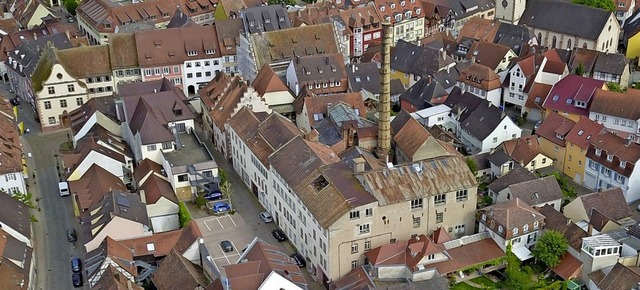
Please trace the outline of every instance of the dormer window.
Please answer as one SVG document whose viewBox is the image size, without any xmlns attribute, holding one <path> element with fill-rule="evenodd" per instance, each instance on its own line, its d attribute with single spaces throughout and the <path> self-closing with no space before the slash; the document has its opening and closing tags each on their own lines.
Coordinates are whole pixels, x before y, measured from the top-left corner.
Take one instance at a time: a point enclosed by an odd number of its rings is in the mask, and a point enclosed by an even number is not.
<svg viewBox="0 0 640 290">
<path fill-rule="evenodd" d="M 176 116 L 182 116 L 182 109 L 174 109 L 173 111 Z"/>
<path fill-rule="evenodd" d="M 513 236 L 517 236 L 519 231 L 517 227 L 515 229 L 514 227 L 512 231 L 513 235 Z"/>
<path fill-rule="evenodd" d="M 528 223 L 527 225 L 526 223 L 523 227 L 523 233 L 527 233 L 529 229 Z"/>
<path fill-rule="evenodd" d="M 405 18 L 409 19 L 410 17 L 411 19 L 412 12 L 411 11 L 407 11 L 406 13 L 405 11 Z"/>
<path fill-rule="evenodd" d="M 188 51 L 187 54 L 189 56 L 197 56 L 198 52 L 196 51 Z"/>
<path fill-rule="evenodd" d="M 250 20 L 249 23 L 249 24 L 251 27 L 255 26 L 255 21 L 254 20 Z"/>
<path fill-rule="evenodd" d="M 503 232 L 503 227 L 500 225 L 498 228 L 498 233 L 502 234 Z"/>
<path fill-rule="evenodd" d="M 215 49 L 209 49 L 205 50 L 205 53 L 208 55 L 215 54 Z"/>
<path fill-rule="evenodd" d="M 405 1 L 401 1 L 401 5 L 403 8 L 406 4 Z"/>
<path fill-rule="evenodd" d="M 111 25 L 107 23 L 105 24 L 105 28 L 111 28 Z"/>
<path fill-rule="evenodd" d="M 398 13 L 400 14 L 396 14 L 395 16 L 395 20 L 397 21 L 401 21 L 402 19 L 402 14 Z"/>
<path fill-rule="evenodd" d="M 419 15 L 421 13 L 421 9 L 419 8 L 417 8 L 416 11 L 416 15 Z"/>
<path fill-rule="evenodd" d="M 391 9 L 395 9 L 395 3 L 392 3 L 390 6 Z"/>
<path fill-rule="evenodd" d="M 613 162 L 613 155 L 611 154 L 607 154 L 607 161 L 611 162 L 612 160 Z"/>
<path fill-rule="evenodd" d="M 266 23 L 270 23 L 270 21 L 271 23 L 270 18 L 265 18 L 264 21 Z"/>
<path fill-rule="evenodd" d="M 537 221 L 536 220 L 533 224 L 533 228 L 534 230 L 538 229 L 539 225 L 539 222 Z"/>
<path fill-rule="evenodd" d="M 602 150 L 600 149 L 595 149 L 595 155 L 597 156 L 601 156 Z"/>
<path fill-rule="evenodd" d="M 381 12 L 385 12 L 385 6 L 380 6 L 380 10 Z"/>
<path fill-rule="evenodd" d="M 621 168 L 625 168 L 626 166 L 626 161 L 620 161 L 620 166 Z"/>
<path fill-rule="evenodd" d="M 564 140 L 564 138 L 561 134 L 557 133 L 556 132 L 555 137 L 561 140 Z"/>
</svg>

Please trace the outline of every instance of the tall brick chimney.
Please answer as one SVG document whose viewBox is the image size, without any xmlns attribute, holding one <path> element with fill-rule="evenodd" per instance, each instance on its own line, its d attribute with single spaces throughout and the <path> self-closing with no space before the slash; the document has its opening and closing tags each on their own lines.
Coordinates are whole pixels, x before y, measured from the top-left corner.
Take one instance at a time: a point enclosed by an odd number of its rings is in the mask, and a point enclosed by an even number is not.
<svg viewBox="0 0 640 290">
<path fill-rule="evenodd" d="M 390 87 L 390 51 L 392 44 L 392 27 L 389 21 L 383 20 L 382 23 L 382 61 L 380 70 L 381 76 L 381 92 L 378 107 L 379 120 L 378 123 L 378 134 L 377 155 L 380 160 L 386 163 L 389 163 L 389 154 L 391 146 L 390 119 L 391 104 Z"/>
</svg>

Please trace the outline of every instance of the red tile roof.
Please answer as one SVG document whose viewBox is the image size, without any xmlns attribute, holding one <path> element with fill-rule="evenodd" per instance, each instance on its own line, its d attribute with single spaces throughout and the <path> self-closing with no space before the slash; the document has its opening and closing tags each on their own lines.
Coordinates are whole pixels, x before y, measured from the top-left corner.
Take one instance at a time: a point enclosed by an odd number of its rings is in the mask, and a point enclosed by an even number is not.
<svg viewBox="0 0 640 290">
<path fill-rule="evenodd" d="M 534 159 L 541 153 L 539 149 L 539 142 L 535 136 L 528 136 L 515 139 L 509 140 L 502 143 L 502 147 L 507 155 L 516 161 L 526 165 L 530 163 Z"/>
<path fill-rule="evenodd" d="M 587 117 L 581 115 L 580 119 L 566 136 L 566 141 L 570 142 L 585 150 L 588 149 L 590 144 L 596 136 L 597 136 L 603 131 L 604 127 L 603 125 L 591 120 Z"/>
<path fill-rule="evenodd" d="M 640 145 L 634 142 L 628 141 L 618 136 L 606 131 L 602 131 L 602 133 L 593 139 L 590 147 L 586 155 L 590 159 L 624 176 L 630 177 L 633 172 L 637 162 L 640 160 Z M 599 155 L 594 151 L 599 148 L 601 151 Z M 625 166 L 621 168 L 621 162 L 626 162 Z M 614 155 L 610 162 L 608 155 Z"/>
<path fill-rule="evenodd" d="M 418 270 L 417 266 L 424 257 L 433 254 L 443 252 L 444 248 L 438 245 L 425 235 L 420 235 L 407 241 L 405 241 L 384 245 L 365 253 L 365 255 L 374 266 L 403 264 L 413 271 L 417 271 Z"/>
<path fill-rule="evenodd" d="M 572 114 L 588 116 L 588 108 L 594 96 L 596 89 L 601 88 L 605 85 L 604 81 L 592 79 L 570 74 L 565 77 L 554 85 L 543 105 L 545 109 Z M 581 108 L 576 106 L 576 101 L 585 102 L 585 107 Z"/>
<path fill-rule="evenodd" d="M 580 277 L 582 266 L 582 262 L 567 252 L 563 256 L 559 265 L 551 269 L 559 276 L 566 281 L 571 279 Z"/>
<path fill-rule="evenodd" d="M 542 105 L 545 101 L 552 87 L 551 85 L 540 83 L 534 82 L 529 92 L 527 101 L 525 105 L 528 108 L 538 109 L 540 110 L 542 109 Z"/>
<path fill-rule="evenodd" d="M 628 88 L 626 92 L 622 93 L 605 90 L 600 89 L 596 90 L 595 96 L 590 108 L 591 112 L 599 113 L 628 119 L 632 120 L 636 120 L 640 119 L 640 90 Z"/>
<path fill-rule="evenodd" d="M 450 260 L 429 265 L 430 267 L 437 268 L 439 273 L 443 275 L 476 265 L 477 265 L 504 257 L 505 255 L 501 248 L 497 245 L 493 239 L 488 238 L 475 242 L 451 249 L 447 250 Z"/>
</svg>

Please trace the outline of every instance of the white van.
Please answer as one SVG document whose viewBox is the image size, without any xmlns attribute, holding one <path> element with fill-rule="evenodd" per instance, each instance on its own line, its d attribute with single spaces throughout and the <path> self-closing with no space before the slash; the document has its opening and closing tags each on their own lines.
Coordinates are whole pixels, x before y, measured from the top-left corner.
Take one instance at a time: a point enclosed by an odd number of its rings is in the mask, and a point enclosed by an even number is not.
<svg viewBox="0 0 640 290">
<path fill-rule="evenodd" d="M 58 183 L 59 191 L 60 196 L 66 196 L 70 195 L 69 190 L 68 183 L 65 181 Z"/>
</svg>

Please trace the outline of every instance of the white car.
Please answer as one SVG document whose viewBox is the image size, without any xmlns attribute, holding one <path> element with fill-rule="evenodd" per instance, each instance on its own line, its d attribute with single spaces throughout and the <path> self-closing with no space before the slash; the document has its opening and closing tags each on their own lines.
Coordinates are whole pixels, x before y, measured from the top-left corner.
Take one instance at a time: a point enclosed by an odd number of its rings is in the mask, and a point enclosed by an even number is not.
<svg viewBox="0 0 640 290">
<path fill-rule="evenodd" d="M 270 223 L 273 222 L 273 219 L 269 212 L 265 211 L 264 211 L 259 214 L 261 219 L 266 223 Z"/>
</svg>

